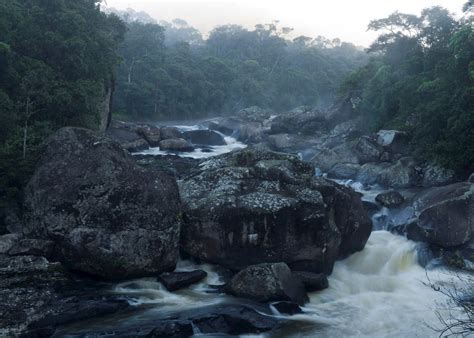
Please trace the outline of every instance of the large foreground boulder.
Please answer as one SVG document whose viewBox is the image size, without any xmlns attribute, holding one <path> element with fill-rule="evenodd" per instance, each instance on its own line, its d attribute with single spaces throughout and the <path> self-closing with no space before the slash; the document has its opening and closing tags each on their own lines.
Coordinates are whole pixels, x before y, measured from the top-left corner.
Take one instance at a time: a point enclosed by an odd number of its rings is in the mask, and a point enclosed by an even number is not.
<svg viewBox="0 0 474 338">
<path fill-rule="evenodd" d="M 251 266 L 241 271 L 236 275 L 232 279 L 226 288 L 228 292 L 236 296 L 244 298 L 248 298 L 262 302 L 279 301 L 291 301 L 303 306 L 309 300 L 302 282 L 298 276 L 293 274 L 289 268 L 285 263 L 272 263 L 270 264 L 263 264 Z"/>
<path fill-rule="evenodd" d="M 106 278 L 119 279 L 155 274 L 174 268 L 178 257 L 178 242 L 180 230 L 180 203 L 178 190 L 175 181 L 167 175 L 155 170 L 147 170 L 136 165 L 132 157 L 117 144 L 105 137 L 85 129 L 73 128 L 63 128 L 49 139 L 39 165 L 25 192 L 25 223 L 24 232 L 27 237 L 53 241 L 55 245 L 54 258 L 62 262 L 71 269 Z"/>
<path fill-rule="evenodd" d="M 272 152 L 258 147 L 252 147 L 203 162 L 200 166 L 201 172 L 179 182 L 180 190 L 185 209 L 181 248 L 191 256 L 209 262 L 219 264 L 231 269 L 238 270 L 250 265 L 262 263 L 284 262 L 298 270 L 330 273 L 336 260 L 363 249 L 371 231 L 371 223 L 358 195 L 352 190 L 327 180 L 314 178 L 314 167 L 300 160 L 296 156 Z"/>
</svg>

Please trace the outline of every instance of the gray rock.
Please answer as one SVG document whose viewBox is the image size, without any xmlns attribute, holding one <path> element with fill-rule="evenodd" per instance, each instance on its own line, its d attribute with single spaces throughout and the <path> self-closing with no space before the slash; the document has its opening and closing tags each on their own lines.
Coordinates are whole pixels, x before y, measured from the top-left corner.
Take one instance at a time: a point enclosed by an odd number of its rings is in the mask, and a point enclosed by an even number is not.
<svg viewBox="0 0 474 338">
<path fill-rule="evenodd" d="M 420 240 L 446 248 L 450 248 L 466 244 L 473 240 L 474 228 L 474 184 L 468 183 L 459 183 L 437 188 L 433 188 L 420 194 L 415 200 L 414 204 L 415 208 L 416 222 L 411 225 L 416 228 L 411 231 L 417 235 L 415 240 Z"/>
<path fill-rule="evenodd" d="M 273 112 L 270 110 L 263 109 L 257 106 L 253 106 L 248 108 L 243 109 L 236 113 L 236 116 L 246 122 L 257 122 L 262 123 L 266 120 L 270 118 L 272 116 Z"/>
<path fill-rule="evenodd" d="M 170 139 L 176 139 L 183 138 L 183 134 L 178 128 L 174 127 L 162 127 L 160 130 L 161 139 L 163 140 Z"/>
<path fill-rule="evenodd" d="M 395 191 L 387 191 L 382 193 L 381 193 L 376 196 L 376 201 L 383 205 L 384 206 L 389 208 L 396 207 L 400 206 L 405 200 L 405 199 L 399 192 Z"/>
<path fill-rule="evenodd" d="M 238 136 L 239 141 L 244 142 L 248 144 L 256 144 L 262 142 L 266 137 L 265 130 L 263 127 L 262 123 L 258 122 L 252 122 L 250 123 L 246 123 L 240 126 L 239 131 L 239 138 Z"/>
<path fill-rule="evenodd" d="M 238 297 L 247 298 L 261 302 L 280 301 L 292 301 L 300 305 L 304 305 L 308 300 L 304 286 L 298 276 L 294 275 L 285 263 L 268 263 L 266 264 L 261 264 L 248 267 L 236 274 L 227 285 L 226 291 L 231 294 Z"/>
<path fill-rule="evenodd" d="M 340 164 L 360 164 L 359 160 L 354 151 L 352 143 L 346 142 L 331 149 L 323 149 L 309 161 L 324 172 L 329 172 L 335 165 Z"/>
<path fill-rule="evenodd" d="M 217 146 L 226 145 L 226 142 L 221 134 L 211 130 L 194 130 L 188 131 L 183 133 L 183 137 L 187 140 L 189 140 L 192 144 L 197 145 Z"/>
<path fill-rule="evenodd" d="M 202 270 L 194 270 L 196 271 L 182 272 L 167 272 L 160 275 L 158 279 L 169 291 L 175 291 L 187 287 L 191 285 L 199 282 L 207 277 L 207 272 Z"/>
<path fill-rule="evenodd" d="M 367 136 L 364 136 L 359 139 L 354 149 L 356 153 L 358 159 L 361 164 L 372 162 L 379 162 L 384 152 L 384 148 L 371 138 Z"/>
<path fill-rule="evenodd" d="M 385 162 L 379 163 L 367 163 L 362 166 L 357 176 L 357 180 L 365 184 L 374 184 L 376 183 L 389 188 L 407 188 L 417 186 L 419 181 L 419 174 L 418 174 L 415 161 L 411 158 L 403 158 L 394 163 Z"/>
<path fill-rule="evenodd" d="M 84 282 L 76 281 L 70 277 L 60 263 L 52 263 L 43 257 L 31 256 L 18 256 L 12 257 L 0 256 L 0 336 L 11 337 L 40 337 L 51 336 L 60 325 L 115 313 L 128 307 L 127 302 L 95 291 L 84 292 Z"/>
<path fill-rule="evenodd" d="M 327 180 L 314 178 L 314 167 L 292 155 L 277 153 L 260 148 L 252 147 L 208 160 L 200 165 L 202 172 L 179 182 L 180 192 L 185 208 L 185 221 L 182 233 L 182 249 L 193 257 L 233 269 L 239 269 L 252 264 L 280 261 L 303 270 L 330 272 L 336 259 L 363 249 L 371 230 L 371 223 L 363 207 L 359 196 L 352 190 Z"/>
<path fill-rule="evenodd" d="M 273 120 L 271 126 L 271 134 L 280 134 L 284 133 L 297 134 L 312 134 L 316 131 L 323 129 L 327 126 L 327 117 L 326 113 L 318 110 L 310 111 L 304 110 L 296 110 L 280 115 Z"/>
<path fill-rule="evenodd" d="M 151 147 L 158 147 L 161 140 L 161 133 L 160 128 L 150 125 L 140 125 L 137 130 L 137 133 L 143 137 L 148 143 Z"/>
<path fill-rule="evenodd" d="M 167 175 L 155 170 L 147 170 L 136 165 L 134 159 L 117 144 L 105 137 L 85 129 L 75 128 L 62 128 L 48 140 L 41 160 L 25 191 L 25 223 L 24 232 L 27 238 L 49 240 L 55 243 L 54 258 L 62 262 L 69 268 L 105 278 L 122 279 L 150 275 L 173 269 L 178 259 L 178 244 L 180 229 L 180 203 L 178 190 L 175 181 Z"/>
<path fill-rule="evenodd" d="M 441 167 L 433 164 L 429 164 L 424 168 L 423 173 L 423 179 L 422 183 L 423 187 L 433 187 L 446 185 L 454 183 L 456 178 L 455 171 Z"/>
<path fill-rule="evenodd" d="M 148 149 L 150 144 L 146 141 L 143 137 L 137 133 L 138 127 L 135 125 L 126 124 L 119 121 L 115 121 L 107 130 L 107 135 L 114 140 L 119 143 L 122 147 L 130 152 L 137 152 Z"/>
<path fill-rule="evenodd" d="M 294 271 L 293 274 L 297 275 L 303 283 L 307 292 L 311 292 L 320 291 L 325 289 L 329 287 L 328 277 L 324 274 L 318 274 L 310 272 L 304 271 Z"/>
<path fill-rule="evenodd" d="M 408 135 L 404 132 L 395 130 L 380 130 L 377 134 L 377 143 L 385 148 L 390 150 L 390 152 L 395 153 L 407 154 L 409 149 Z"/>
<path fill-rule="evenodd" d="M 180 138 L 169 138 L 164 140 L 159 143 L 160 150 L 168 151 L 187 152 L 191 152 L 195 150 L 194 146 L 184 139 Z"/>
<path fill-rule="evenodd" d="M 361 167 L 360 165 L 356 164 L 344 163 L 340 163 L 342 164 L 337 164 L 329 170 L 328 175 L 328 177 L 340 179 L 352 179 L 356 177 Z"/>
</svg>

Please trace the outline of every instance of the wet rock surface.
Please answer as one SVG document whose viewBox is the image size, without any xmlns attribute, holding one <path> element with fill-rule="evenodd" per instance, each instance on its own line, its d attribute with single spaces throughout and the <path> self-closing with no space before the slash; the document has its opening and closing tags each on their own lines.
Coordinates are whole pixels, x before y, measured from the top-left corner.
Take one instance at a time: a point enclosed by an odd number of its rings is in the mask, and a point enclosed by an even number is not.
<svg viewBox="0 0 474 338">
<path fill-rule="evenodd" d="M 175 291 L 189 286 L 199 282 L 205 278 L 206 278 L 207 274 L 204 270 L 196 270 L 195 271 L 183 272 L 174 272 L 164 273 L 159 276 L 158 280 L 170 291 Z"/>
<path fill-rule="evenodd" d="M 306 293 L 304 285 L 298 276 L 293 274 L 289 268 L 285 263 L 266 263 L 247 267 L 233 277 L 226 287 L 226 291 L 234 296 L 256 300 L 261 302 L 280 301 L 291 301 L 303 306 L 309 300 Z"/>
<path fill-rule="evenodd" d="M 350 189 L 327 180 L 314 178 L 314 167 L 291 155 L 272 152 L 262 148 L 254 147 L 217 157 L 200 164 L 200 173 L 179 182 L 180 191 L 185 209 L 181 246 L 184 251 L 193 257 L 233 269 L 240 269 L 250 265 L 265 262 L 284 262 L 297 269 L 321 272 L 330 272 L 335 260 L 363 249 L 371 230 L 371 223 L 357 194 Z"/>
<path fill-rule="evenodd" d="M 147 170 L 137 166 L 131 156 L 117 144 L 88 130 L 75 128 L 64 128 L 59 131 L 48 141 L 41 161 L 33 177 L 26 188 L 25 199 L 25 222 L 23 230 L 27 238 L 54 241 L 54 258 L 64 263 L 68 268 L 105 278 L 126 278 L 154 274 L 174 268 L 178 257 L 178 244 L 180 229 L 180 203 L 178 191 L 175 181 L 167 175 L 160 172 Z"/>
<path fill-rule="evenodd" d="M 376 201 L 383 205 L 384 206 L 389 208 L 393 207 L 397 207 L 401 205 L 405 200 L 405 199 L 399 192 L 395 191 L 388 191 L 381 193 L 376 196 Z"/>
<path fill-rule="evenodd" d="M 323 274 L 317 274 L 305 271 L 294 271 L 293 274 L 294 274 L 300 278 L 300 279 L 303 283 L 307 292 L 311 292 L 320 291 L 325 289 L 329 287 L 329 283 L 328 280 L 327 275 Z"/>
</svg>

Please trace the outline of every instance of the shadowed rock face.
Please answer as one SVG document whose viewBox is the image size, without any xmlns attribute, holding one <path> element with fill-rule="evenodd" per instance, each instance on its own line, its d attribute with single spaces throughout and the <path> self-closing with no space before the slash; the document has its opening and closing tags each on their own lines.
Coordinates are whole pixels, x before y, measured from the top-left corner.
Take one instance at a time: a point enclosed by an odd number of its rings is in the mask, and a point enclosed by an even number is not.
<svg viewBox="0 0 474 338">
<path fill-rule="evenodd" d="M 41 162 L 25 191 L 25 225 L 24 232 L 27 237 L 50 240 L 55 243 L 54 258 L 59 260 L 71 269 L 106 278 L 127 278 L 158 273 L 174 268 L 178 257 L 178 243 L 180 228 L 180 205 L 178 189 L 174 180 L 159 171 L 151 171 L 138 167 L 129 154 L 117 144 L 104 137 L 84 129 L 74 128 L 63 128 L 48 140 Z"/>
<path fill-rule="evenodd" d="M 330 272 L 336 259 L 363 249 L 371 231 L 371 223 L 357 194 L 351 190 L 326 180 L 314 178 L 314 168 L 291 155 L 276 153 L 258 147 L 254 147 L 214 158 L 201 164 L 201 172 L 178 183 L 185 208 L 185 222 L 182 233 L 182 247 L 184 251 L 196 258 L 237 270 L 253 264 L 268 262 L 285 262 L 293 268 L 318 272 Z"/>
<path fill-rule="evenodd" d="M 470 183 L 459 183 L 451 185 L 437 188 L 433 188 L 421 194 L 415 201 L 414 206 L 417 220 L 408 226 L 408 237 L 416 240 L 420 240 L 446 248 L 451 248 L 466 244 L 473 241 L 474 227 L 474 184 Z"/>
<path fill-rule="evenodd" d="M 293 301 L 300 305 L 304 305 L 309 300 L 303 283 L 297 275 L 293 275 L 288 266 L 284 263 L 269 263 L 250 266 L 241 271 L 236 275 L 232 279 L 226 288 L 228 292 L 238 297 L 248 298 L 262 302 L 277 301 L 281 300 L 286 301 Z"/>
</svg>

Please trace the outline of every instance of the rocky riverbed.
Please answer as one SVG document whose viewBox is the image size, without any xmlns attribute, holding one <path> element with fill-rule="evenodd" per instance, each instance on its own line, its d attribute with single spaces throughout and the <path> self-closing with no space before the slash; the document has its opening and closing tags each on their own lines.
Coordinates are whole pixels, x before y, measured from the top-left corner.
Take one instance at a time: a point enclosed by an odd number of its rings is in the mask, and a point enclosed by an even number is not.
<svg viewBox="0 0 474 338">
<path fill-rule="evenodd" d="M 217 118 L 186 127 L 114 122 L 106 135 L 83 129 L 63 128 L 49 139 L 37 169 L 25 192 L 24 213 L 9 225 L 10 234 L 0 237 L 0 269 L 2 287 L 0 291 L 0 336 L 97 336 L 112 335 L 149 337 L 263 333 L 279 335 L 318 334 L 322 336 L 383 335 L 376 325 L 342 325 L 344 321 L 358 322 L 368 308 L 356 303 L 367 300 L 375 307 L 391 298 L 398 320 L 404 318 L 404 310 L 412 314 L 414 321 L 429 318 L 430 325 L 436 321 L 434 302 L 447 300 L 426 285 L 412 286 L 425 275 L 422 266 L 450 266 L 472 270 L 474 221 L 473 179 L 464 181 L 449 171 L 429 163 L 421 163 L 412 157 L 404 133 L 387 130 L 368 135 L 356 120 L 342 122 L 333 114 L 302 108 L 277 116 L 270 112 L 254 107 L 239 112 L 233 117 Z M 431 336 L 429 327 L 419 323 L 415 331 L 399 331 Z M 394 322 L 387 322 L 386 336 L 397 336 Z M 448 284 L 449 278 L 442 273 L 438 279 Z"/>
</svg>

